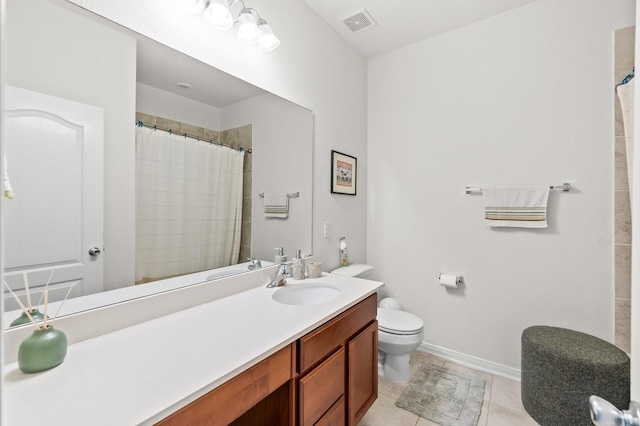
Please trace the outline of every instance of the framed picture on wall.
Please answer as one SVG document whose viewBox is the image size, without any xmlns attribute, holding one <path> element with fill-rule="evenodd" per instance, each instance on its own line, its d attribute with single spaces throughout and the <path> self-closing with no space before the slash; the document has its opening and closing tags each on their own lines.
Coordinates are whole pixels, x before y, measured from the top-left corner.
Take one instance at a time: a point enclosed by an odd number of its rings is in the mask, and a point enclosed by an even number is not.
<svg viewBox="0 0 640 426">
<path fill-rule="evenodd" d="M 345 194 L 350 195 L 356 195 L 357 163 L 357 158 L 332 150 L 331 153 L 331 193 Z"/>
</svg>

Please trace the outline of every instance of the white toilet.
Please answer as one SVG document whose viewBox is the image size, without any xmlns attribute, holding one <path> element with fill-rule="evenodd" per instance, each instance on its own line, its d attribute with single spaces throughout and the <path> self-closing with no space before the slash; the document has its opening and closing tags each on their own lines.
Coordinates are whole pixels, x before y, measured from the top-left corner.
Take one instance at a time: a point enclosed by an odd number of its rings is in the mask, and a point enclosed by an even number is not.
<svg viewBox="0 0 640 426">
<path fill-rule="evenodd" d="M 408 382 L 411 377 L 411 373 L 409 361 L 410 357 L 410 352 L 418 348 L 424 339 L 423 323 L 422 319 L 410 313 L 403 311 L 399 302 L 392 298 L 385 298 L 380 301 L 377 311 L 378 329 L 378 375 L 391 382 Z M 336 269 L 331 273 L 361 278 L 366 277 L 373 269 L 371 265 L 354 264 L 349 266 Z"/>
<path fill-rule="evenodd" d="M 418 316 L 402 310 L 400 303 L 396 299 L 386 298 L 380 301 L 377 311 L 378 329 L 378 353 L 379 375 L 392 382 L 407 382 L 411 379 L 410 360 L 410 352 L 418 348 L 424 339 L 423 322 Z"/>
</svg>

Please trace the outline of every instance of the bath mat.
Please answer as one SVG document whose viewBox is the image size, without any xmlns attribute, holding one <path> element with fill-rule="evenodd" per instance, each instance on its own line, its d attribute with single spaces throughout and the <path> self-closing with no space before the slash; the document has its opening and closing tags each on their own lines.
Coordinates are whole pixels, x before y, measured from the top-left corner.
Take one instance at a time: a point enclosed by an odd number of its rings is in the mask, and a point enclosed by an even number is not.
<svg viewBox="0 0 640 426">
<path fill-rule="evenodd" d="M 444 426 L 476 426 L 478 421 L 482 406 L 485 386 L 485 380 L 480 377 L 439 366 L 423 363 L 419 368 L 410 383 L 397 400 L 396 406 L 418 415 L 426 419 Z"/>
</svg>

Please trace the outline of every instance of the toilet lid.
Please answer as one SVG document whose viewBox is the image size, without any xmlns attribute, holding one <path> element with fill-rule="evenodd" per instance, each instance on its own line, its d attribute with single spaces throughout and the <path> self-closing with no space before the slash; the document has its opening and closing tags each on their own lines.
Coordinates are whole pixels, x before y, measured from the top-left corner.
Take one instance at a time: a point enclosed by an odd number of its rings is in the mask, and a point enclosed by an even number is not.
<svg viewBox="0 0 640 426">
<path fill-rule="evenodd" d="M 336 274 L 341 275 L 352 277 L 363 277 L 367 275 L 372 271 L 373 267 L 369 265 L 363 264 L 351 264 L 349 265 L 340 267 L 331 271 L 332 274 Z"/>
<path fill-rule="evenodd" d="M 378 329 L 382 331 L 393 334 L 417 334 L 423 329 L 424 323 L 420 318 L 413 314 L 403 311 L 385 308 L 378 308 L 377 311 Z"/>
</svg>

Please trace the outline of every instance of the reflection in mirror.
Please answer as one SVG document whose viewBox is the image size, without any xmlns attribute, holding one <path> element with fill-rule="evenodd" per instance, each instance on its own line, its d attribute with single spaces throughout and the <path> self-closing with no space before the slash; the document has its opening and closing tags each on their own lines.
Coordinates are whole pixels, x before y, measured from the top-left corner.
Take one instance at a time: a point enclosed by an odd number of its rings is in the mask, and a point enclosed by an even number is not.
<svg viewBox="0 0 640 426">
<path fill-rule="evenodd" d="M 298 249 L 311 254 L 311 189 L 313 114 L 309 111 L 160 44 L 107 21 L 62 0 L 7 1 L 5 37 L 3 41 L 6 131 L 3 142 L 14 198 L 2 200 L 7 214 L 2 235 L 5 246 L 5 280 L 24 298 L 24 278 L 28 279 L 35 303 L 53 271 L 49 286 L 52 300 L 61 300 L 70 287 L 72 298 L 65 303 L 62 315 L 250 270 L 249 257 L 264 259 L 263 266 L 273 260 L 273 247 L 284 247 L 288 255 Z M 266 218 L 263 200 L 258 193 L 300 193 L 298 198 L 290 200 L 287 219 Z M 178 150 L 176 164 L 168 165 L 169 148 Z M 5 294 L 5 312 L 18 308 Z M 186 165 L 181 177 L 166 174 Z M 9 324 L 18 313 L 8 312 L 5 318 Z M 223 186 L 211 185 L 211 180 L 226 180 Z M 227 221 L 224 231 L 212 225 Z M 213 169 L 212 178 L 204 178 Z"/>
</svg>

